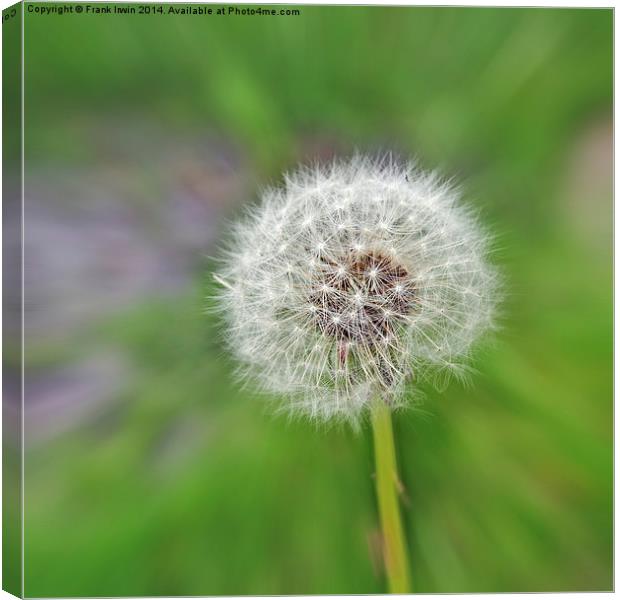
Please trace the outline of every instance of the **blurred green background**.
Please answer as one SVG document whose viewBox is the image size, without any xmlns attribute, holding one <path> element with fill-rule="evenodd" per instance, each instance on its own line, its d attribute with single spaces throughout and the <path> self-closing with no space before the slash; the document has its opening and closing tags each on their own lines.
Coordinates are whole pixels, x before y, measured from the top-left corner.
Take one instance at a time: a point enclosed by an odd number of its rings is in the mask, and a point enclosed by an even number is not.
<svg viewBox="0 0 620 600">
<path fill-rule="evenodd" d="M 612 589 L 612 10 L 300 7 L 300 16 L 36 15 L 25 5 L 26 110 L 26 385 L 25 590 L 27 596 L 379 593 L 386 589 L 379 553 L 369 432 L 316 428 L 270 415 L 266 402 L 235 382 L 216 318 L 203 313 L 212 289 L 208 270 L 229 219 L 284 170 L 302 162 L 360 151 L 393 151 L 454 176 L 497 237 L 495 258 L 507 279 L 500 334 L 478 357 L 472 386 L 451 385 L 442 394 L 429 387 L 423 403 L 395 418 L 405 495 L 405 508 L 415 592 L 483 592 L 608 590 Z"/>
</svg>

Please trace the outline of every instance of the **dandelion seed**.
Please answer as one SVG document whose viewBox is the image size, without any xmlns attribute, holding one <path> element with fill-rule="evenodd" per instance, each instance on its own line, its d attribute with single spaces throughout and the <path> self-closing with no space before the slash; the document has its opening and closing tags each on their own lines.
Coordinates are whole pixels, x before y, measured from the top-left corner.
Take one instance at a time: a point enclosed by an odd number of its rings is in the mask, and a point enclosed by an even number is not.
<svg viewBox="0 0 620 600">
<path fill-rule="evenodd" d="M 355 423 L 379 401 L 395 408 L 406 404 L 406 382 L 412 378 L 433 380 L 437 372 L 460 374 L 474 343 L 492 324 L 498 286 L 495 270 L 488 261 L 487 238 L 472 213 L 461 204 L 458 192 L 435 175 L 413 167 L 358 157 L 316 169 L 301 169 L 286 177 L 284 189 L 266 191 L 260 203 L 237 228 L 217 280 L 221 285 L 218 302 L 227 324 L 227 339 L 233 353 L 239 358 L 243 375 L 250 377 L 264 390 L 281 396 L 288 410 L 321 421 L 339 419 Z M 277 214 L 280 226 L 272 226 Z"/>
</svg>

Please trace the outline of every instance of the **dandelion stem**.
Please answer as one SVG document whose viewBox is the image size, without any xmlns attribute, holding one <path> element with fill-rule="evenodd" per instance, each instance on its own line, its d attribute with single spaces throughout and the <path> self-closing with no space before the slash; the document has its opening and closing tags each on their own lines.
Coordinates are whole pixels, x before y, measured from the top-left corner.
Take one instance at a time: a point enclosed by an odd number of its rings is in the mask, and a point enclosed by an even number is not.
<svg viewBox="0 0 620 600">
<path fill-rule="evenodd" d="M 402 522 L 397 492 L 398 475 L 390 408 L 380 401 L 373 410 L 372 417 L 376 471 L 376 486 L 383 541 L 383 553 L 389 588 L 389 593 L 409 593 L 411 589 L 408 552 Z"/>
</svg>

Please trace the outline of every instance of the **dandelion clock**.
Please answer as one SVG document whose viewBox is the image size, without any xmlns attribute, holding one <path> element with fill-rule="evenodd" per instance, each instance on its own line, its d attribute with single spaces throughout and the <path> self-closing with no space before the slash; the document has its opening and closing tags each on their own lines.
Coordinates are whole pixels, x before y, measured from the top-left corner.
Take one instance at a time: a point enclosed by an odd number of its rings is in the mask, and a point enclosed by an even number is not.
<svg viewBox="0 0 620 600">
<path fill-rule="evenodd" d="M 396 492 L 397 473 L 390 411 L 406 406 L 420 381 L 464 374 L 472 345 L 493 325 L 493 310 L 497 293 L 497 273 L 488 261 L 488 239 L 472 212 L 462 205 L 456 189 L 433 173 L 426 173 L 412 165 L 357 157 L 324 167 L 302 168 L 285 177 L 283 187 L 266 190 L 261 200 L 235 227 L 216 277 L 219 287 L 218 306 L 225 320 L 227 344 L 237 360 L 240 374 L 260 389 L 281 400 L 280 409 L 318 422 L 348 422 L 357 428 L 367 420 L 372 423 L 376 462 L 376 482 L 386 570 L 390 592 L 410 592 L 409 563 Z"/>
</svg>

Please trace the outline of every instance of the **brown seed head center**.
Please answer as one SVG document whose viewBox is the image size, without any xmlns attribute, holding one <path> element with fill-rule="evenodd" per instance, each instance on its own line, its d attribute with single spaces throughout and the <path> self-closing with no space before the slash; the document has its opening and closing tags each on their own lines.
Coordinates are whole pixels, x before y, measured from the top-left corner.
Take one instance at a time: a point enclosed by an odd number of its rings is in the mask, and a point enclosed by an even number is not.
<svg viewBox="0 0 620 600">
<path fill-rule="evenodd" d="M 308 300 L 317 328 L 341 341 L 354 341 L 367 344 L 372 344 L 382 341 L 388 342 L 395 333 L 400 323 L 404 321 L 414 308 L 416 293 L 415 287 L 407 269 L 388 254 L 378 251 L 352 251 L 337 261 L 320 256 L 315 285 Z"/>
</svg>

